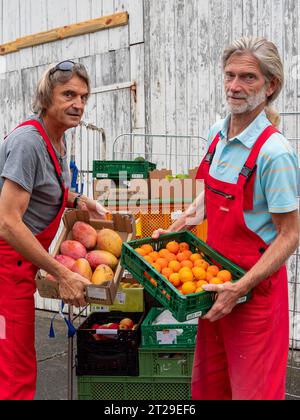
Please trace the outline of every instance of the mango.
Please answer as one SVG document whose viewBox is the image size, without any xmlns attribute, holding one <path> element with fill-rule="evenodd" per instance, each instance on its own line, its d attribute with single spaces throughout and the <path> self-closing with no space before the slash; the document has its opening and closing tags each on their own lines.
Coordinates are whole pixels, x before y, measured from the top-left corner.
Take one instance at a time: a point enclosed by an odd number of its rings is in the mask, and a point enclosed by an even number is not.
<svg viewBox="0 0 300 420">
<path fill-rule="evenodd" d="M 79 258 L 81 259 L 76 260 L 72 267 L 72 271 L 79 274 L 83 277 L 90 281 L 92 277 L 93 273 L 90 265 L 88 261 L 84 258 Z"/>
<path fill-rule="evenodd" d="M 72 230 L 72 234 L 73 240 L 80 242 L 86 249 L 90 250 L 95 248 L 97 243 L 97 231 L 91 226 L 83 222 L 76 222 L 73 227 Z"/>
<path fill-rule="evenodd" d="M 72 258 L 76 260 L 81 258 L 85 258 L 87 251 L 85 247 L 79 242 L 78 241 L 66 240 L 68 241 L 64 241 L 61 245 L 60 251 L 62 255 L 71 257 Z"/>
<path fill-rule="evenodd" d="M 98 232 L 97 239 L 97 249 L 102 250 L 109 252 L 118 258 L 121 256 L 122 244 L 123 241 L 118 233 L 110 229 L 102 229 L 102 230 Z"/>
<path fill-rule="evenodd" d="M 118 264 L 118 259 L 112 254 L 106 251 L 97 250 L 89 252 L 86 256 L 86 258 L 90 265 L 93 271 L 94 270 L 95 270 L 99 265 L 104 264 L 108 266 L 112 269 L 114 270 Z"/>
<path fill-rule="evenodd" d="M 55 258 L 56 262 L 57 261 L 66 267 L 71 270 L 76 260 L 68 256 L 64 255 L 57 255 Z"/>
<path fill-rule="evenodd" d="M 114 273 L 110 267 L 104 264 L 98 265 L 92 277 L 92 280 L 91 280 L 93 284 L 98 285 L 102 284 L 108 281 L 112 281 L 114 277 Z"/>
</svg>

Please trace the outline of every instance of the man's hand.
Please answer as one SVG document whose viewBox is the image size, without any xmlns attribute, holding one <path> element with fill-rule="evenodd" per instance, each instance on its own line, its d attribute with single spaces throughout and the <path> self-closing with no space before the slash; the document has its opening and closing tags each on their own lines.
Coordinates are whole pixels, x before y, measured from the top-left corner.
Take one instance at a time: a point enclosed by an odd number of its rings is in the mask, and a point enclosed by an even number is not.
<svg viewBox="0 0 300 420">
<path fill-rule="evenodd" d="M 160 228 L 160 229 L 157 230 L 153 232 L 152 237 L 152 239 L 157 239 L 162 235 L 170 233 L 168 230 L 165 230 Z"/>
<path fill-rule="evenodd" d="M 238 283 L 227 282 L 227 283 L 216 285 L 213 284 L 203 285 L 203 290 L 210 292 L 217 292 L 217 297 L 216 302 L 210 310 L 203 318 L 211 322 L 214 322 L 222 318 L 232 312 L 232 311 L 237 304 L 238 299 L 244 295 L 244 293 L 241 293 Z"/>
<path fill-rule="evenodd" d="M 81 210 L 88 211 L 90 215 L 91 218 L 96 219 L 106 219 L 106 216 L 111 212 L 108 210 L 103 206 L 95 200 L 89 199 L 90 198 L 81 197 L 79 201 L 78 202 L 78 209 Z"/>
<path fill-rule="evenodd" d="M 72 305 L 76 307 L 84 307 L 87 305 L 85 293 L 85 289 L 86 285 L 91 285 L 91 282 L 86 279 L 78 274 L 77 273 L 69 272 L 68 276 L 60 278 L 59 286 L 59 290 L 61 298 L 66 304 Z"/>
</svg>

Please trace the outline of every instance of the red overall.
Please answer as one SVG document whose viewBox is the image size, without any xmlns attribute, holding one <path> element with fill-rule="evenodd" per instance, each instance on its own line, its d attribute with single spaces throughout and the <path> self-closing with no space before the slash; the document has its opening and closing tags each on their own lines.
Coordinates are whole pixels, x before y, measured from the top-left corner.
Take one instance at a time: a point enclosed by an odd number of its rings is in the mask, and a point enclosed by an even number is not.
<svg viewBox="0 0 300 420">
<path fill-rule="evenodd" d="M 280 270 L 260 283 L 252 292 L 252 298 L 248 303 L 236 306 L 231 314 L 214 323 L 200 319 L 195 355 L 192 383 L 192 397 L 196 400 L 221 400 L 225 399 L 242 400 L 280 400 L 285 398 L 285 382 L 289 340 L 288 298 L 286 269 L 284 265 Z M 263 145 L 276 130 L 273 126 L 269 126 L 257 140 L 241 173 L 236 184 L 222 182 L 210 176 L 209 171 L 219 139 L 219 134 L 211 145 L 208 152 L 199 169 L 197 178 L 205 180 L 206 207 L 208 222 L 208 244 L 236 264 L 248 270 L 258 261 L 268 246 L 260 237 L 246 226 L 243 211 L 253 209 L 253 191 L 257 157 Z"/>
<path fill-rule="evenodd" d="M 3 331 L 0 340 L 0 400 L 30 400 L 34 398 L 36 383 L 36 371 L 35 334 L 34 330 L 35 320 L 34 294 L 36 289 L 35 284 L 36 267 L 4 241 L 0 239 L 0 253 L 1 257 L 0 272 L 0 317 L 5 320 L 6 329 L 5 334 L 5 339 L 3 339 Z M 62 206 L 56 217 L 47 228 L 36 236 L 43 247 L 48 251 L 49 247 L 57 232 L 66 205 L 68 192 L 64 185 L 60 167 L 51 143 L 45 131 L 39 122 L 32 120 L 24 123 L 19 126 L 32 125 L 37 129 L 45 141 L 59 180 L 63 193 Z"/>
</svg>

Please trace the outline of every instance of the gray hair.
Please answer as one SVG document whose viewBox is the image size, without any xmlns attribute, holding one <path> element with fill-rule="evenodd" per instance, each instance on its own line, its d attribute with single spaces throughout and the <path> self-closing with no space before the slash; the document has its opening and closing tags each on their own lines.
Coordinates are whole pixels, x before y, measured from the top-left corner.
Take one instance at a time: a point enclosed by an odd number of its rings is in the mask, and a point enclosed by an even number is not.
<svg viewBox="0 0 300 420">
<path fill-rule="evenodd" d="M 278 86 L 272 95 L 268 99 L 268 104 L 274 101 L 279 95 L 282 89 L 284 82 L 284 75 L 283 64 L 277 48 L 273 42 L 269 41 L 265 38 L 243 37 L 235 41 L 234 41 L 232 45 L 225 49 L 223 56 L 223 67 L 225 70 L 226 63 L 233 54 L 244 54 L 249 53 L 256 57 L 259 62 L 260 68 L 266 79 L 266 81 L 270 81 L 275 78 L 278 82 Z"/>
<path fill-rule="evenodd" d="M 53 69 L 55 69 L 56 65 L 51 65 L 44 73 L 38 83 L 35 93 L 33 101 L 33 112 L 39 115 L 43 115 L 47 109 L 51 106 L 52 102 L 54 88 L 58 85 L 65 84 L 75 76 L 79 77 L 86 83 L 88 90 L 88 96 L 91 92 L 91 85 L 89 76 L 86 69 L 83 65 L 79 63 L 75 63 L 73 67 L 70 71 L 65 71 L 57 70 L 52 74 Z"/>
<path fill-rule="evenodd" d="M 275 44 L 265 38 L 259 37 L 258 38 L 252 37 L 243 37 L 234 41 L 232 45 L 225 49 L 223 55 L 223 68 L 225 69 L 227 62 L 232 55 L 237 54 L 252 54 L 258 61 L 262 72 L 265 77 L 266 81 L 270 81 L 275 78 L 277 81 L 277 86 L 272 95 L 267 98 L 267 105 L 265 109 L 267 117 L 274 126 L 278 127 L 280 123 L 280 116 L 278 112 L 269 105 L 276 100 L 282 90 L 284 82 L 284 70 L 282 61 L 277 48 Z"/>
</svg>

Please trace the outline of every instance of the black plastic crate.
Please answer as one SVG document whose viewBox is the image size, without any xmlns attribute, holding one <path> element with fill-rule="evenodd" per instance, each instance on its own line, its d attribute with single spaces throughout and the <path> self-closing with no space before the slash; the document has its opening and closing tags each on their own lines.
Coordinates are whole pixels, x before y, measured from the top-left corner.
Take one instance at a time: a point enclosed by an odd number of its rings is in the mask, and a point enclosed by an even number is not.
<svg viewBox="0 0 300 420">
<path fill-rule="evenodd" d="M 88 317 L 86 321 L 80 326 L 77 332 L 77 347 L 76 372 L 78 376 L 90 375 L 123 376 L 139 376 L 138 361 L 138 349 L 141 342 L 141 325 L 144 315 L 140 313 L 110 312 L 112 313 L 94 313 Z M 90 329 L 94 324 L 119 323 L 123 318 L 131 318 L 137 326 L 137 330 L 117 330 L 111 335 L 102 335 L 102 341 L 96 341 L 94 336 L 98 331 Z M 108 334 L 112 332 L 108 329 Z"/>
</svg>

